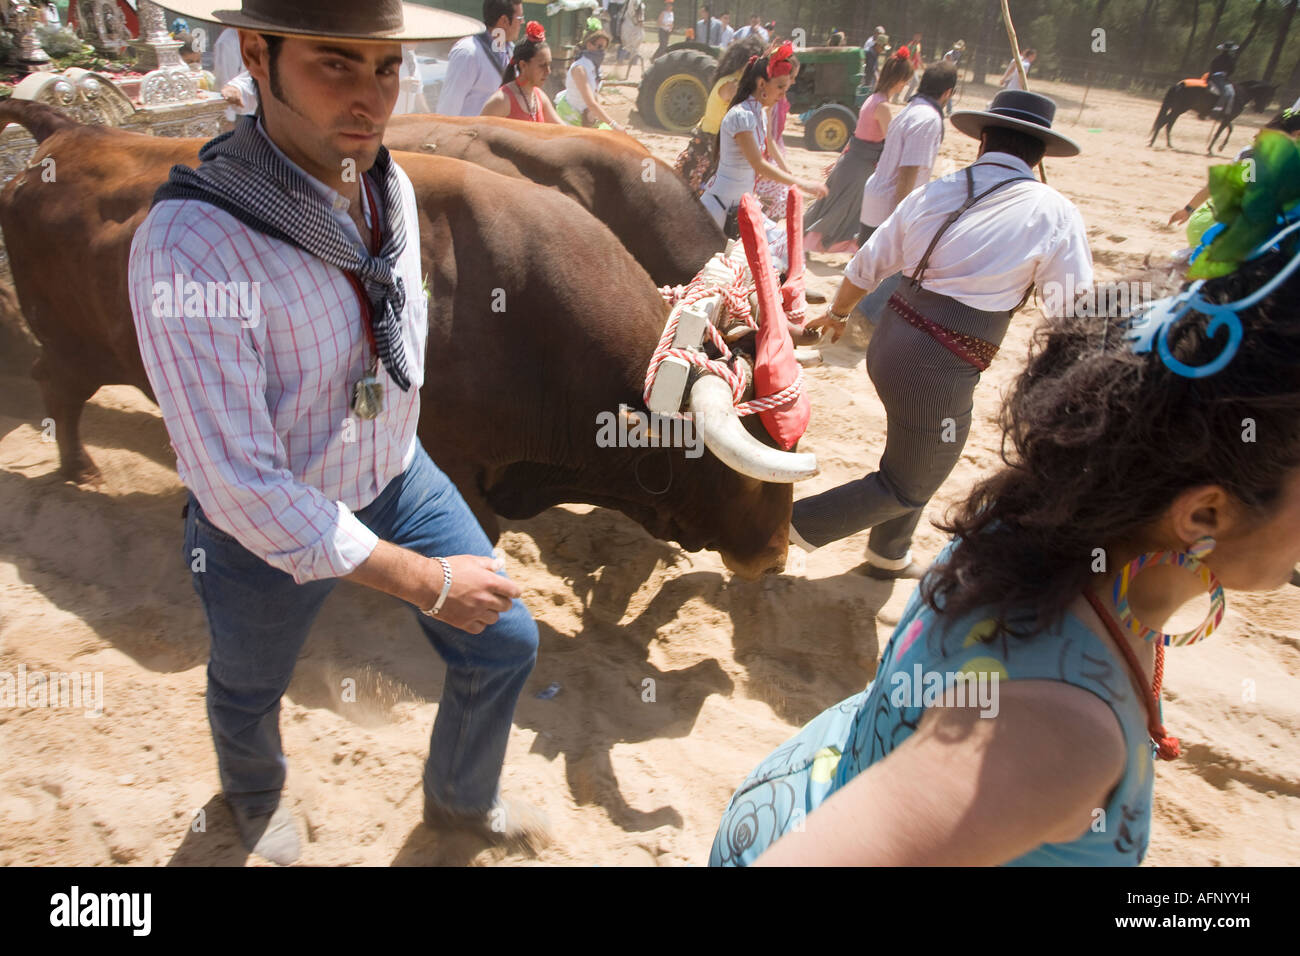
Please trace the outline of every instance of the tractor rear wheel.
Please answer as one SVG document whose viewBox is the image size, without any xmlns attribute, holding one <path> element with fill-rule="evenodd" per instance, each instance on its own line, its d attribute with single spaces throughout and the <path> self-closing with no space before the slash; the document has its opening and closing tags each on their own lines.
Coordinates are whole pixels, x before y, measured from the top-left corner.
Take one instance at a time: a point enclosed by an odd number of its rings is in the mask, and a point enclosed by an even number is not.
<svg viewBox="0 0 1300 956">
<path fill-rule="evenodd" d="M 673 132 L 689 132 L 697 125 L 704 114 L 717 62 L 711 55 L 695 50 L 686 49 L 667 53 L 649 67 L 641 81 L 638 94 L 637 109 L 643 120 Z"/>
<path fill-rule="evenodd" d="M 851 110 L 842 105 L 832 103 L 823 106 L 814 111 L 805 127 L 804 146 L 809 150 L 839 151 L 846 145 L 856 126 L 857 118 Z"/>
</svg>

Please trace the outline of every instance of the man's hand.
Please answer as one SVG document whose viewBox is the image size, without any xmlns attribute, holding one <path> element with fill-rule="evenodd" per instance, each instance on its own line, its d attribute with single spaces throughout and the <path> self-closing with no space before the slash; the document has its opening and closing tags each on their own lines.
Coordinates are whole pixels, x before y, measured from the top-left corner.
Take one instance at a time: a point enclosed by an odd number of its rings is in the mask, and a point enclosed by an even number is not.
<svg viewBox="0 0 1300 956">
<path fill-rule="evenodd" d="M 226 102 L 237 108 L 243 109 L 244 105 L 242 94 L 237 88 L 232 85 L 228 85 L 222 88 L 221 93 Z"/>
<path fill-rule="evenodd" d="M 498 621 L 500 614 L 510 609 L 511 601 L 522 594 L 518 585 L 496 572 L 502 567 L 502 559 L 464 554 L 446 557 L 452 572 L 452 584 L 436 619 L 473 634 L 478 634 Z M 369 557 L 344 578 L 395 596 L 414 605 L 421 610 L 429 610 L 436 604 L 445 582 L 441 561 L 380 539 Z"/>
<path fill-rule="evenodd" d="M 1183 208 L 1174 212 L 1169 219 L 1169 226 L 1185 223 L 1190 217 L 1191 213 L 1187 209 Z"/>
<path fill-rule="evenodd" d="M 437 618 L 471 634 L 479 634 L 498 621 L 500 615 L 510 609 L 512 600 L 523 594 L 520 587 L 509 579 L 497 573 L 498 559 L 473 555 L 457 555 L 446 558 L 452 569 L 452 583 L 449 593 Z M 442 564 L 430 557 L 427 561 L 428 569 L 427 591 L 431 596 L 421 609 L 431 608 L 441 592 L 444 581 Z"/>
<path fill-rule="evenodd" d="M 805 324 L 805 331 L 821 333 L 823 329 L 831 329 L 832 333 L 831 344 L 837 343 L 845 330 L 847 323 L 847 318 L 836 317 L 829 308 L 825 313 Z"/>
</svg>

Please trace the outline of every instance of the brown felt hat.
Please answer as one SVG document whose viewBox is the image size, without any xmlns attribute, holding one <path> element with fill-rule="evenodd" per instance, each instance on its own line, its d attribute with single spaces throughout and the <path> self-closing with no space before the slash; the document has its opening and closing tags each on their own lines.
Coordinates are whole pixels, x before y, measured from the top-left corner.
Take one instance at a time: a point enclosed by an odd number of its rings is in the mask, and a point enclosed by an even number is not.
<svg viewBox="0 0 1300 956">
<path fill-rule="evenodd" d="M 241 29 L 279 35 L 343 39 L 351 41 L 417 42 L 460 38 L 484 31 L 484 24 L 479 20 L 446 11 L 392 0 L 244 0 L 238 5 L 226 0 L 166 0 L 167 9 L 184 16 Z"/>
</svg>

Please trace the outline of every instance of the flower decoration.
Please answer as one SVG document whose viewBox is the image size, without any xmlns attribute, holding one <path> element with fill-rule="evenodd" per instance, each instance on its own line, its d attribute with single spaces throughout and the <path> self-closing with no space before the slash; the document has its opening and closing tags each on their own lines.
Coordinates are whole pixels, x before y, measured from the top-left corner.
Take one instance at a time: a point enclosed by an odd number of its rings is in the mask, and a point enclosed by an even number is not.
<svg viewBox="0 0 1300 956">
<path fill-rule="evenodd" d="M 527 39 L 535 43 L 541 43 L 546 41 L 546 34 L 544 26 L 540 23 L 536 21 L 529 21 L 526 26 L 526 33 Z"/>
<path fill-rule="evenodd" d="M 1277 230 L 1295 219 L 1300 208 L 1300 147 L 1288 136 L 1276 130 L 1262 130 L 1257 138 L 1251 156 L 1239 162 L 1211 167 L 1209 174 L 1209 190 L 1217 224 L 1206 231 L 1193 257 L 1193 264 L 1188 274 L 1191 279 L 1211 278 L 1231 273 Z"/>
<path fill-rule="evenodd" d="M 774 79 L 788 74 L 793 71 L 793 64 L 791 59 L 793 55 L 793 46 L 790 41 L 786 41 L 776 50 L 770 54 L 766 70 L 766 74 L 769 79 Z"/>
<path fill-rule="evenodd" d="M 1136 354 L 1158 353 L 1165 367 L 1179 376 L 1194 379 L 1209 377 L 1222 370 L 1233 359 L 1246 333 L 1239 314 L 1259 305 L 1300 267 L 1300 149 L 1288 135 L 1267 129 L 1258 135 L 1251 158 L 1210 169 L 1210 191 L 1217 221 L 1204 235 L 1194 254 L 1189 276 L 1194 281 L 1178 294 L 1153 302 L 1130 319 L 1125 337 Z M 1277 249 L 1290 256 L 1290 261 L 1257 289 L 1243 297 L 1227 303 L 1214 302 L 1201 293 L 1207 280 L 1234 272 L 1243 263 Z M 1204 331 L 1207 338 L 1221 343 L 1217 356 L 1202 365 L 1189 365 L 1174 355 L 1169 339 L 1177 323 L 1193 313 L 1209 319 Z"/>
</svg>

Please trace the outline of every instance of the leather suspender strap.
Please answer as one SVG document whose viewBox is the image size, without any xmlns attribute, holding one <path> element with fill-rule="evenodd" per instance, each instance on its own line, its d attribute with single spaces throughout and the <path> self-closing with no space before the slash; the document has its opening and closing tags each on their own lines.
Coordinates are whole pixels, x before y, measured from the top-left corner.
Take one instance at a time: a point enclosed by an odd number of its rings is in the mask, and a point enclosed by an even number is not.
<svg viewBox="0 0 1300 956">
<path fill-rule="evenodd" d="M 967 200 L 948 216 L 934 236 L 909 280 L 915 285 L 920 285 L 931 256 L 941 237 L 960 216 L 983 198 L 1000 189 L 1015 182 L 1025 181 L 1036 182 L 1033 177 L 1019 176 L 1000 181 L 982 192 L 975 194 L 974 189 L 973 166 L 968 166 L 965 170 L 967 185 Z M 985 163 L 979 165 L 996 165 L 1005 168 L 1014 168 L 996 163 Z"/>
</svg>

